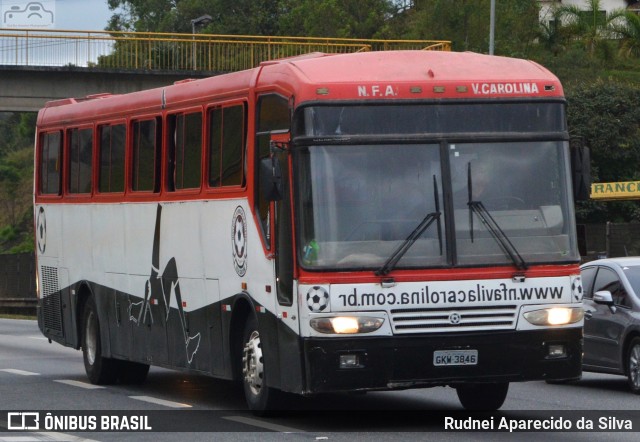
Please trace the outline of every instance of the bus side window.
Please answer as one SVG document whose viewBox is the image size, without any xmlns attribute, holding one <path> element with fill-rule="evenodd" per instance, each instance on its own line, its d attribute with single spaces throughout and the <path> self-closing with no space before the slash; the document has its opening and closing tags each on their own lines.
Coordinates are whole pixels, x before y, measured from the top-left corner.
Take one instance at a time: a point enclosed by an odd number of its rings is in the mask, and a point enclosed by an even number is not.
<svg viewBox="0 0 640 442">
<path fill-rule="evenodd" d="M 209 128 L 210 132 L 209 155 L 209 174 L 208 181 L 210 187 L 231 186 L 242 186 L 244 182 L 244 163 L 243 159 L 246 136 L 246 106 L 244 104 L 212 109 L 209 113 Z"/>
<path fill-rule="evenodd" d="M 160 124 L 158 119 L 133 121 L 133 134 L 132 177 L 131 189 L 135 191 L 149 191 L 158 192 L 160 179 L 159 167 L 160 163 Z"/>
<path fill-rule="evenodd" d="M 256 188 L 257 199 L 256 203 L 261 223 L 262 231 L 266 241 L 267 248 L 270 248 L 269 208 L 270 204 L 263 192 L 264 191 L 259 184 L 262 182 L 260 174 L 261 170 L 259 166 L 262 159 L 270 157 L 270 132 L 276 130 L 290 130 L 290 113 L 288 100 L 284 97 L 274 94 L 259 96 L 257 111 L 257 122 L 256 141 L 255 145 L 256 153 L 256 173 L 254 185 Z"/>
<path fill-rule="evenodd" d="M 99 126 L 98 131 L 99 135 L 98 139 L 99 143 L 98 151 L 99 159 L 99 167 L 98 190 L 102 193 L 107 193 L 124 192 L 125 172 L 125 156 L 126 134 L 126 126 L 122 124 L 104 125 Z"/>
<path fill-rule="evenodd" d="M 80 129 L 74 128 L 69 131 L 69 177 L 68 192 L 74 194 L 85 193 L 90 193 L 92 189 L 92 169 L 93 147 L 93 129 Z"/>
<path fill-rule="evenodd" d="M 222 108 L 216 108 L 209 111 L 209 116 L 208 114 L 210 136 L 208 157 L 209 165 L 209 170 L 208 183 L 210 187 L 219 187 L 221 183 L 222 129 Z"/>
<path fill-rule="evenodd" d="M 167 169 L 168 189 L 171 191 L 185 189 L 195 189 L 200 188 L 201 182 L 202 148 L 202 116 L 200 112 L 171 115 L 167 118 L 168 125 L 168 158 Z"/>
<path fill-rule="evenodd" d="M 239 186 L 243 184 L 243 157 L 246 135 L 245 117 L 246 113 L 245 106 L 234 106 L 223 109 L 223 139 L 222 150 L 223 154 L 222 161 L 222 186 Z"/>
<path fill-rule="evenodd" d="M 62 133 L 58 131 L 46 133 L 40 135 L 40 157 L 39 190 L 41 194 L 52 195 L 60 195 L 61 171 L 62 145 Z"/>
</svg>

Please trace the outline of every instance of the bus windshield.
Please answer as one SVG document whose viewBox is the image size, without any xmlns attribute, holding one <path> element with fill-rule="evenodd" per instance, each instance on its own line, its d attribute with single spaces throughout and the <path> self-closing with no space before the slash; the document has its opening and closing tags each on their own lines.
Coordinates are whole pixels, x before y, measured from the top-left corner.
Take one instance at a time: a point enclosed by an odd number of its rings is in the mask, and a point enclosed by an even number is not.
<svg viewBox="0 0 640 442">
<path fill-rule="evenodd" d="M 299 263 L 308 270 L 369 270 L 387 273 L 390 260 L 396 269 L 433 268 L 455 266 L 511 265 L 525 269 L 527 265 L 578 261 L 578 255 L 573 228 L 574 217 L 568 170 L 568 147 L 566 141 L 546 141 L 502 140 L 486 142 L 466 141 L 450 142 L 445 135 L 439 142 L 400 141 L 371 143 L 357 137 L 342 143 L 330 144 L 330 137 L 314 140 L 295 149 L 295 181 Z M 415 239 L 412 234 L 422 223 L 425 227 Z M 400 257 L 391 258 L 398 250 L 402 250 Z M 430 213 L 431 223 L 423 222 Z"/>
<path fill-rule="evenodd" d="M 298 151 L 298 209 L 303 247 L 302 262 L 304 266 L 327 268 L 380 268 L 399 246 L 428 214 L 436 211 L 436 197 L 442 200 L 440 150 L 437 144 L 398 145 L 311 146 Z M 440 251 L 440 243 L 444 238 L 438 238 L 437 229 L 430 227 L 402 257 L 398 266 L 442 266 L 446 264 L 444 249 Z"/>
</svg>

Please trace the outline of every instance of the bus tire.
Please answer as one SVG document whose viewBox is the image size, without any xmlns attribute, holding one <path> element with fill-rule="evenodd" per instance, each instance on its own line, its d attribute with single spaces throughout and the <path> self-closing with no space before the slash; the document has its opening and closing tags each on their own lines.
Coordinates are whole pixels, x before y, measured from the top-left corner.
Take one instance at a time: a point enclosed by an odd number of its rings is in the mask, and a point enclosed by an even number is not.
<svg viewBox="0 0 640 442">
<path fill-rule="evenodd" d="M 627 351 L 626 364 L 626 368 L 629 387 L 634 394 L 640 394 L 640 337 L 634 337 L 630 343 Z"/>
<path fill-rule="evenodd" d="M 256 415 L 263 416 L 272 412 L 277 408 L 278 398 L 278 391 L 267 386 L 267 373 L 264 361 L 264 356 L 256 319 L 254 315 L 250 315 L 245 324 L 242 342 L 240 368 L 241 366 L 241 377 L 246 401 L 249 409 Z"/>
<path fill-rule="evenodd" d="M 124 384 L 135 385 L 140 385 L 144 383 L 147 377 L 149 370 L 149 365 L 130 361 L 118 361 L 120 366 L 118 370 L 119 372 L 119 378 L 120 382 Z"/>
<path fill-rule="evenodd" d="M 490 383 L 468 384 L 460 385 L 456 387 L 458 397 L 461 404 L 466 410 L 489 411 L 493 411 L 499 409 L 504 403 L 508 392 L 509 382 L 503 383 Z"/>
<path fill-rule="evenodd" d="M 108 358 L 102 356 L 100 325 L 94 298 L 91 295 L 87 300 L 83 310 L 82 333 L 82 347 L 84 364 L 86 373 L 92 384 L 113 384 L 117 379 L 119 374 L 118 365 L 118 361 Z"/>
</svg>

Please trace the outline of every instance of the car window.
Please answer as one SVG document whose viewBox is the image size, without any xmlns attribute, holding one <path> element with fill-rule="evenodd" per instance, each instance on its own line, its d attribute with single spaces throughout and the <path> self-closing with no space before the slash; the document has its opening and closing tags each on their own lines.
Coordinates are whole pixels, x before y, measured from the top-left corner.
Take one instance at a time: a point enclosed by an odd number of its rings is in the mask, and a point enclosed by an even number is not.
<svg viewBox="0 0 640 442">
<path fill-rule="evenodd" d="M 595 280 L 593 291 L 593 293 L 604 290 L 609 291 L 612 295 L 614 304 L 620 306 L 629 307 L 630 303 L 625 290 L 617 274 L 608 268 L 600 267 Z"/>
<path fill-rule="evenodd" d="M 589 299 L 593 297 L 593 284 L 597 269 L 594 265 L 593 267 L 588 267 L 581 269 L 581 275 L 583 288 L 584 298 L 589 298 Z"/>
<path fill-rule="evenodd" d="M 640 266 L 634 265 L 636 266 L 630 265 L 632 266 L 623 266 L 622 268 L 625 275 L 630 285 L 632 290 L 637 297 L 640 292 Z M 631 297 L 633 294 L 630 294 Z"/>
</svg>

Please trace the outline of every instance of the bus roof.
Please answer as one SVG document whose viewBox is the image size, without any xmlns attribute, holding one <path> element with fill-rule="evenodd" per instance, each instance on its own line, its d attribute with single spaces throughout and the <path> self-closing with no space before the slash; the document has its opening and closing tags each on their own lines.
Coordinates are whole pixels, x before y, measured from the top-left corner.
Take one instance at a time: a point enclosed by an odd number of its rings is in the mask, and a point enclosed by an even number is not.
<svg viewBox="0 0 640 442">
<path fill-rule="evenodd" d="M 274 65 L 261 74 L 261 83 L 277 82 L 285 66 L 289 66 L 290 76 L 296 77 L 299 84 L 295 91 L 304 93 L 296 97 L 298 102 L 310 99 L 389 98 L 467 98 L 512 97 L 563 97 L 563 91 L 559 80 L 545 68 L 532 61 L 466 52 L 412 51 L 389 51 L 385 52 L 372 52 L 286 59 L 279 61 L 280 70 Z M 304 85 L 312 87 L 305 91 Z M 294 82 L 290 77 L 286 81 Z"/>
<path fill-rule="evenodd" d="M 266 62 L 254 69 L 196 80 L 179 82 L 170 86 L 122 95 L 97 94 L 81 99 L 66 99 L 49 102 L 39 115 L 39 123 L 47 122 L 53 124 L 100 115 L 105 117 L 127 114 L 134 108 L 137 115 L 198 103 L 203 101 L 246 96 L 251 88 L 286 91 L 294 95 L 297 104 L 307 101 L 329 100 L 398 99 L 469 99 L 543 97 L 563 97 L 562 86 L 556 77 L 545 68 L 532 61 L 465 52 L 415 51 L 381 51 L 345 54 L 330 54 L 316 53 Z"/>
</svg>

